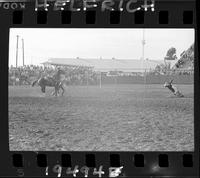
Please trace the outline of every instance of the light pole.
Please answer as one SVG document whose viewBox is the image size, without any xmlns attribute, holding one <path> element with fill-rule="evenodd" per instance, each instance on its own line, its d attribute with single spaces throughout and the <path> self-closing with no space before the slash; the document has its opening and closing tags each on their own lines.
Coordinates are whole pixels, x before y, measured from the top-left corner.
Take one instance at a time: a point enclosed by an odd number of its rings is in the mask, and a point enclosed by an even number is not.
<svg viewBox="0 0 200 178">
<path fill-rule="evenodd" d="M 144 85 L 145 85 L 144 89 L 146 90 L 146 81 L 147 83 L 146 78 L 146 68 L 145 53 L 145 43 L 146 45 L 145 36 L 145 29 L 143 28 L 142 44 L 142 67 L 143 69 L 141 70 L 144 70 Z M 146 92 L 145 90 L 144 94 Z"/>
<path fill-rule="evenodd" d="M 24 62 L 24 39 L 22 37 L 22 53 L 23 63 L 23 67 L 25 63 Z"/>
<path fill-rule="evenodd" d="M 142 60 L 146 59 L 145 58 L 144 54 L 145 52 L 145 42 L 146 44 L 145 39 L 145 30 L 143 28 L 143 33 L 142 46 Z"/>
</svg>

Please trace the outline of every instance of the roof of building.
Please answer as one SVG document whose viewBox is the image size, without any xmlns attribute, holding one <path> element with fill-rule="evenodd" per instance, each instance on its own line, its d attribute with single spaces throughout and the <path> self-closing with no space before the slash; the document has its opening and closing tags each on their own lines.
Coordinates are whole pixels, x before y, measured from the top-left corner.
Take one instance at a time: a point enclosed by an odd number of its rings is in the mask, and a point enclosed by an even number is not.
<svg viewBox="0 0 200 178">
<path fill-rule="evenodd" d="M 95 69 L 93 70 L 100 71 L 114 71 L 112 70 L 124 71 L 128 72 L 137 71 L 137 72 L 146 70 L 153 69 L 158 65 L 162 63 L 163 63 L 163 61 L 153 60 L 149 60 L 123 59 L 97 59 L 73 58 L 50 58 L 49 60 L 43 63 L 44 64 L 59 65 L 72 66 L 76 66 L 91 67 Z"/>
</svg>

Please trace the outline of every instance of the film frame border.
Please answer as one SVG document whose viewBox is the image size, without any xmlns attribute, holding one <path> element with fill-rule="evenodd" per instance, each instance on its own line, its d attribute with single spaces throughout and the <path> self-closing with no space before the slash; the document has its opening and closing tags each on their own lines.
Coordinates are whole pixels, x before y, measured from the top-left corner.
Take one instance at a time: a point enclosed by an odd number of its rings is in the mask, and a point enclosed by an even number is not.
<svg viewBox="0 0 200 178">
<path fill-rule="evenodd" d="M 174 2 L 166 1 L 158 1 L 156 4 L 156 9 L 153 13 L 149 11 L 144 13 L 144 23 L 140 24 L 135 24 L 133 21 L 135 15 L 126 12 L 120 13 L 121 23 L 113 24 L 108 23 L 112 12 L 101 12 L 99 8 L 95 12 L 96 18 L 97 20 L 95 24 L 85 24 L 86 12 L 72 12 L 71 21 L 73 23 L 63 24 L 57 19 L 60 19 L 60 12 L 48 11 L 47 23 L 43 24 L 37 24 L 37 12 L 33 12 L 34 4 L 28 4 L 28 6 L 23 12 L 23 23 L 17 24 L 13 24 L 13 19 L 12 14 L 17 12 L 12 10 L 7 11 L 3 10 L 0 10 L 1 34 L 1 49 L 2 58 L 0 66 L 0 75 L 3 85 L 1 88 L 1 110 L 0 115 L 2 119 L 0 127 L 1 132 L 0 137 L 3 143 L 0 150 L 2 160 L 0 164 L 1 169 L 0 178 L 8 175 L 13 177 L 18 176 L 32 177 L 39 176 L 56 176 L 59 174 L 52 171 L 56 164 L 63 165 L 62 173 L 61 177 L 70 176 L 65 174 L 67 168 L 63 164 L 62 158 L 64 153 L 71 161 L 72 170 L 77 164 L 80 168 L 87 165 L 90 169 L 89 176 L 91 176 L 93 171 L 94 165 L 88 165 L 87 155 L 95 155 L 95 166 L 98 170 L 102 164 L 105 173 L 102 177 L 108 176 L 110 167 L 118 167 L 123 166 L 122 174 L 124 177 L 165 176 L 188 177 L 198 177 L 199 173 L 199 122 L 197 119 L 199 116 L 199 112 L 197 107 L 199 103 L 199 64 L 198 60 L 195 60 L 195 83 L 194 104 L 195 120 L 194 124 L 195 130 L 195 152 L 111 152 L 49 152 L 45 152 L 41 151 L 37 152 L 9 151 L 8 142 L 8 97 L 7 83 L 8 73 L 7 75 L 8 58 L 9 28 L 82 28 L 195 28 L 195 59 L 198 59 L 199 53 L 198 49 L 197 20 L 195 14 L 197 14 L 195 6 L 195 1 L 178 1 Z M 184 25 L 182 17 L 184 11 L 193 11 L 193 23 Z M 169 23 L 165 24 L 159 24 L 159 12 L 161 11 L 168 12 Z M 166 160 L 166 154 L 168 157 L 168 161 L 164 161 L 164 165 L 169 164 L 169 167 L 158 166 L 160 156 L 161 155 L 161 159 Z M 17 165 L 13 166 L 13 155 L 17 160 L 21 160 L 21 163 L 17 161 Z M 37 165 L 37 158 L 42 160 L 41 165 Z M 82 172 L 77 173 L 77 177 L 84 176 Z M 47 175 L 45 175 L 47 168 L 45 164 L 47 164 L 49 170 Z M 139 166 L 135 165 L 134 159 L 136 161 Z M 101 19 L 107 19 L 106 21 L 102 21 Z M 187 161 L 191 162 L 188 166 Z M 184 156 L 186 161 L 184 164 Z M 143 160 L 143 163 L 139 161 Z"/>
</svg>

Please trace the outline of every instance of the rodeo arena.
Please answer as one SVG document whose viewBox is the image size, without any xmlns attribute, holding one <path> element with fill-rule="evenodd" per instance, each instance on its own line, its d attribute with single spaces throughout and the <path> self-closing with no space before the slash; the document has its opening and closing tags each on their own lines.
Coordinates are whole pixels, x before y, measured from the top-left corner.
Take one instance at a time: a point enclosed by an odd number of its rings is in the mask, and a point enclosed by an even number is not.
<svg viewBox="0 0 200 178">
<path fill-rule="evenodd" d="M 191 45 L 175 60 L 168 59 L 175 57 L 167 54 L 165 58 L 161 60 L 143 59 L 121 59 L 113 58 L 109 59 L 99 58 L 94 59 L 77 57 L 78 58 L 50 58 L 46 61 L 38 65 L 9 66 L 9 134 L 10 140 L 9 144 L 11 150 L 39 151 L 187 151 L 192 151 L 194 147 L 193 109 L 194 95 L 194 45 Z"/>
</svg>

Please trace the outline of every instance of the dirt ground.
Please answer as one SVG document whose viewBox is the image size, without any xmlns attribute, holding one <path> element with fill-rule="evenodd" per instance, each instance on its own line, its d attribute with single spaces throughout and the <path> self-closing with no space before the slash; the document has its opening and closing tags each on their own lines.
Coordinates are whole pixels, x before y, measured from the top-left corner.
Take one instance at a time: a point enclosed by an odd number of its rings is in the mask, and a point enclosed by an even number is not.
<svg viewBox="0 0 200 178">
<path fill-rule="evenodd" d="M 97 86 L 67 86 L 64 97 L 52 97 L 50 94 L 54 88 L 48 88 L 45 96 L 42 95 L 39 87 L 21 86 L 9 86 L 9 142 L 10 150 L 39 151 L 194 151 L 194 132 L 193 123 L 194 119 L 193 108 L 193 85 L 179 85 L 178 87 L 186 97 L 182 98 L 176 98 L 162 85 L 106 85 L 101 88 Z"/>
</svg>

